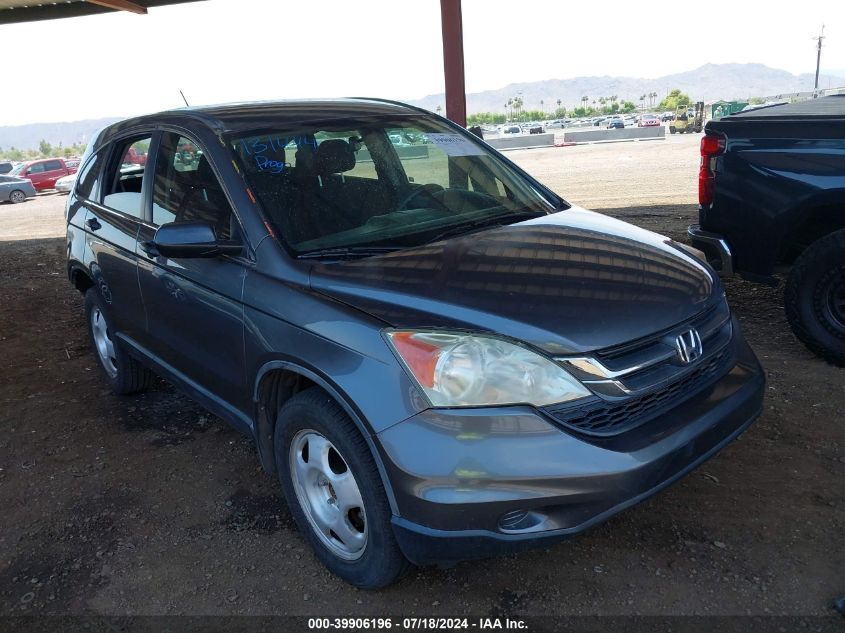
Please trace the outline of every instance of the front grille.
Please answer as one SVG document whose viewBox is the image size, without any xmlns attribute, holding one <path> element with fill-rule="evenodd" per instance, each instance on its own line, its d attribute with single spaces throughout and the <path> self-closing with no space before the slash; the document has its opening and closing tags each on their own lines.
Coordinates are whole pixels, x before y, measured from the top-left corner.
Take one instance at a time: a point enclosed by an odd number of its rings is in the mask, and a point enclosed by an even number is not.
<svg viewBox="0 0 845 633">
<path fill-rule="evenodd" d="M 546 407 L 542 410 L 563 426 L 589 435 L 602 436 L 617 435 L 635 428 L 669 410 L 712 385 L 726 370 L 733 358 L 731 347 L 729 346 L 703 362 L 695 369 L 676 382 L 661 390 L 654 391 L 642 396 L 630 398 L 620 402 L 611 402 L 598 398 L 586 403 L 582 401 L 574 406 L 568 403 Z"/>
</svg>

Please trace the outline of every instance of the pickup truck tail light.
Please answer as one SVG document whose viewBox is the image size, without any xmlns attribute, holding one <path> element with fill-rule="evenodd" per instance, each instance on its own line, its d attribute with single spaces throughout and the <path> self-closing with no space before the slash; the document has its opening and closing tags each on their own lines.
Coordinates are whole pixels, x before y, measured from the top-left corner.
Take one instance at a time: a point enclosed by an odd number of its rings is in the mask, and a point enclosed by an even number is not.
<svg viewBox="0 0 845 633">
<path fill-rule="evenodd" d="M 714 194 L 715 173 L 713 167 L 713 159 L 717 156 L 724 153 L 726 146 L 726 137 L 723 135 L 708 134 L 702 137 L 700 147 L 701 159 L 699 173 L 699 203 L 702 207 L 712 205 Z"/>
</svg>

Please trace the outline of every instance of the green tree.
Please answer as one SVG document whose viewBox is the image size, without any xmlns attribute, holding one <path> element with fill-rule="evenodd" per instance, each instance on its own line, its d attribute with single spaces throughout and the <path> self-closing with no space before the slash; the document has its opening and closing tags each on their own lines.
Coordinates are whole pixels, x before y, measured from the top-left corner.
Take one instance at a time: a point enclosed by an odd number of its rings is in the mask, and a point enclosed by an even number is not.
<svg viewBox="0 0 845 633">
<path fill-rule="evenodd" d="M 632 113 L 636 111 L 636 106 L 633 102 L 629 101 L 622 101 L 621 112 L 627 114 Z"/>
<path fill-rule="evenodd" d="M 518 122 L 522 120 L 522 113 L 523 99 L 520 97 L 513 98 L 512 106 L 515 118 Z"/>
<path fill-rule="evenodd" d="M 673 111 L 680 106 L 686 106 L 691 103 L 691 99 L 688 94 L 682 93 L 680 89 L 675 88 L 670 91 L 666 98 L 661 101 L 658 106 L 659 109 L 667 111 Z"/>
<path fill-rule="evenodd" d="M 44 139 L 42 139 L 39 144 L 39 151 L 42 156 L 47 157 L 51 156 L 53 152 L 52 146 L 49 142 Z"/>
<path fill-rule="evenodd" d="M 506 122 L 506 116 L 500 113 L 486 112 L 481 112 L 479 113 L 473 113 L 467 117 L 467 125 L 493 124 L 501 124 Z"/>
</svg>

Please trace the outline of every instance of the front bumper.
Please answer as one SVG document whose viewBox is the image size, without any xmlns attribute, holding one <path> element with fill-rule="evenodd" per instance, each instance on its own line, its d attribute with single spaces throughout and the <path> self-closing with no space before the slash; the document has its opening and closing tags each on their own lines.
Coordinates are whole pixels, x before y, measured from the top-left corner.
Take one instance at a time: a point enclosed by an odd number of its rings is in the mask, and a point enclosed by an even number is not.
<svg viewBox="0 0 845 633">
<path fill-rule="evenodd" d="M 732 276 L 734 273 L 734 264 L 732 252 L 726 240 L 722 235 L 702 230 L 699 224 L 689 225 L 687 232 L 691 240 L 693 246 L 704 252 L 710 264 L 723 276 Z"/>
<path fill-rule="evenodd" d="M 756 358 L 737 330 L 734 342 L 736 360 L 732 368 L 712 386 L 643 426 L 613 437 L 599 438 L 564 431 L 532 407 L 508 407 L 481 409 L 427 410 L 379 434 L 381 449 L 399 512 L 393 519 L 395 537 L 406 556 L 417 565 L 489 556 L 541 546 L 572 536 L 651 496 L 691 471 L 741 434 L 760 413 L 765 377 Z"/>
</svg>

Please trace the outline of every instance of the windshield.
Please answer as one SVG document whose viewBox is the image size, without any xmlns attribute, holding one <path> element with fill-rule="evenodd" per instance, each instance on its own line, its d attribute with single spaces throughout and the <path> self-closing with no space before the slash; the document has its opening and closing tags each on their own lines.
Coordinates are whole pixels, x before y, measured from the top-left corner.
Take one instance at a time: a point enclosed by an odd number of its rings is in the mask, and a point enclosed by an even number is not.
<svg viewBox="0 0 845 633">
<path fill-rule="evenodd" d="M 26 166 L 25 162 L 13 167 L 13 169 L 7 173 L 10 175 L 14 175 L 16 176 L 20 174 Z"/>
<path fill-rule="evenodd" d="M 266 131 L 232 138 L 231 145 L 245 169 L 249 185 L 260 202 L 279 239 L 297 256 L 327 250 L 395 249 L 415 246 L 485 226 L 510 223 L 554 212 L 563 202 L 541 191 L 479 143 L 473 135 L 456 131 L 436 118 L 421 116 L 348 120 L 336 124 Z"/>
</svg>

